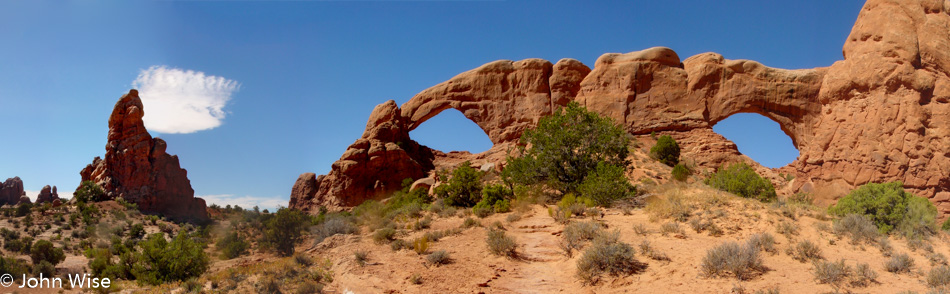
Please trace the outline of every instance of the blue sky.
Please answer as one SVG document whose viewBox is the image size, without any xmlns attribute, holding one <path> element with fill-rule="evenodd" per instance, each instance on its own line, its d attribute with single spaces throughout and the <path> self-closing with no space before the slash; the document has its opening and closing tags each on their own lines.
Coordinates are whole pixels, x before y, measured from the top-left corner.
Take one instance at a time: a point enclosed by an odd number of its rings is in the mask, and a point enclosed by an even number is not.
<svg viewBox="0 0 950 294">
<path fill-rule="evenodd" d="M 169 153 L 178 155 L 197 194 L 220 203 L 257 204 L 264 208 L 286 205 L 293 182 L 301 172 L 326 173 L 348 145 L 360 136 L 372 107 L 391 98 L 401 104 L 417 93 L 462 72 L 494 60 L 538 57 L 553 61 L 573 57 L 591 66 L 602 53 L 635 51 L 654 46 L 670 46 L 682 59 L 703 52 L 718 52 L 731 59 L 752 59 L 779 68 L 809 68 L 830 65 L 841 58 L 841 48 L 863 3 L 858 1 L 652 1 L 648 3 L 629 1 L 51 1 L 0 1 L 0 180 L 20 175 L 29 191 L 37 191 L 44 185 L 58 185 L 62 194 L 79 186 L 79 171 L 105 150 L 108 117 L 114 104 L 144 73 L 192 78 L 214 97 L 204 100 L 185 95 L 162 103 L 197 105 L 220 114 L 185 120 L 188 115 L 152 115 L 151 134 L 166 139 Z M 410 134 L 415 140 L 438 149 L 482 151 L 491 146 L 486 135 L 458 112 L 446 111 Z M 741 118 L 729 118 L 714 129 L 739 143 L 739 150 L 768 165 L 787 163 L 798 155 L 794 148 L 776 149 L 759 140 L 743 145 L 743 140 L 762 137 L 760 129 L 748 129 Z M 181 90 L 167 83 L 155 85 L 155 92 Z M 170 123 L 196 123 L 185 134 Z M 210 83 L 212 76 L 230 85 Z M 773 150 L 755 155 L 752 149 Z M 146 118 L 152 109 L 146 101 Z"/>
</svg>

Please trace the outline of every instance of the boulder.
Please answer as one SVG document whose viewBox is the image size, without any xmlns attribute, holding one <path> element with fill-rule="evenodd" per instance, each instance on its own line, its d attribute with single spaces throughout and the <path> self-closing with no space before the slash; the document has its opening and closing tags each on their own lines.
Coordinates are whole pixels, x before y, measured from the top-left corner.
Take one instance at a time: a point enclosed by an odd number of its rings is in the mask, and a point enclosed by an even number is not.
<svg viewBox="0 0 950 294">
<path fill-rule="evenodd" d="M 0 205 L 11 204 L 16 204 L 19 202 L 20 196 L 25 194 L 22 180 L 18 177 L 9 178 L 0 184 Z"/>
<path fill-rule="evenodd" d="M 194 197 L 194 192 L 187 177 L 187 171 L 180 167 L 178 157 L 165 152 L 167 145 L 163 139 L 152 137 L 145 128 L 142 118 L 146 114 L 137 90 L 132 89 L 118 100 L 109 119 L 109 130 L 104 159 L 97 157 L 79 173 L 83 181 L 93 181 L 102 187 L 110 199 L 121 197 L 132 203 L 136 203 L 143 212 L 160 214 L 173 219 L 200 221 L 209 219 L 204 199 Z"/>
</svg>

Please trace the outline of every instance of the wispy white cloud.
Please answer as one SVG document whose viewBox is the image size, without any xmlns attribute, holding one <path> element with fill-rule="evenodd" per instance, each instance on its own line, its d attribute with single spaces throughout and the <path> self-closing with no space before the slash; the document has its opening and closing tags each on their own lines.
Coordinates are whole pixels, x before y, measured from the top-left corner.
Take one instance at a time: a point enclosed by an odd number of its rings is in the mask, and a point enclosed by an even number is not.
<svg viewBox="0 0 950 294">
<path fill-rule="evenodd" d="M 261 209 L 267 209 L 271 211 L 276 210 L 279 206 L 283 207 L 287 207 L 290 201 L 277 196 L 269 197 L 247 196 L 238 196 L 231 194 L 218 194 L 216 195 L 197 195 L 195 196 L 204 199 L 207 205 L 216 204 L 220 206 L 233 205 L 231 206 L 238 205 L 245 209 L 249 209 L 257 206 Z"/>
<path fill-rule="evenodd" d="M 163 133 L 192 133 L 198 131 L 211 129 L 220 126 L 226 114 L 223 109 L 236 91 L 240 89 L 240 84 L 236 81 L 217 76 L 209 75 L 199 71 L 185 70 L 163 66 L 153 66 L 145 70 L 142 70 L 132 84 L 138 91 L 145 108 L 144 122 L 147 129 Z"/>
</svg>

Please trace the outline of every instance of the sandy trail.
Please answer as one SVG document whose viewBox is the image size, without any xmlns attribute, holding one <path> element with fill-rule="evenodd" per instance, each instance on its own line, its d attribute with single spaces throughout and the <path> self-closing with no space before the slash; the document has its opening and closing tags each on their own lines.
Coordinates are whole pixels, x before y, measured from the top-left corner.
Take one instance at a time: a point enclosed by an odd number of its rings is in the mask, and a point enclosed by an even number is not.
<svg viewBox="0 0 950 294">
<path fill-rule="evenodd" d="M 492 283 L 493 289 L 505 292 L 530 293 L 547 293 L 568 291 L 573 292 L 580 289 L 569 289 L 564 286 L 575 286 L 564 282 L 574 280 L 572 276 L 573 271 L 564 271 L 565 264 L 570 262 L 562 251 L 558 248 L 561 226 L 554 222 L 542 208 L 536 208 L 521 220 L 508 225 L 508 231 L 519 243 L 519 257 L 515 267 Z"/>
</svg>

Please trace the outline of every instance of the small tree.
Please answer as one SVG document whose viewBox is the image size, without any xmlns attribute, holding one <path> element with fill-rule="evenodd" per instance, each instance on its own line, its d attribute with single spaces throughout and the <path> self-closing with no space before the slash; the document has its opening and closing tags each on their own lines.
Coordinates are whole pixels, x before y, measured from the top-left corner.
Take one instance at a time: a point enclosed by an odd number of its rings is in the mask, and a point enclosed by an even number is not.
<svg viewBox="0 0 950 294">
<path fill-rule="evenodd" d="M 304 231 L 309 220 L 307 216 L 296 210 L 285 208 L 280 208 L 276 214 L 264 221 L 264 228 L 262 240 L 265 246 L 274 248 L 279 256 L 291 256 L 294 252 L 294 246 L 298 243 L 302 241 Z"/>
<path fill-rule="evenodd" d="M 615 166 L 626 167 L 629 141 L 625 131 L 610 119 L 585 109 L 576 102 L 572 102 L 554 114 L 541 119 L 535 129 L 525 131 L 518 152 L 523 156 L 519 157 L 509 156 L 502 176 L 507 182 L 528 185 L 539 183 L 545 183 L 564 194 L 574 192 L 588 174 L 594 171 L 600 162 Z"/>
<path fill-rule="evenodd" d="M 482 185 L 481 182 L 481 172 L 472 167 L 470 161 L 466 161 L 461 164 L 453 171 L 451 176 L 446 183 L 437 187 L 435 193 L 444 199 L 446 204 L 455 206 L 470 207 L 474 206 L 481 198 Z"/>
<path fill-rule="evenodd" d="M 838 216 L 844 216 L 850 214 L 866 215 L 874 222 L 882 233 L 887 233 L 896 228 L 907 235 L 911 236 L 920 233 L 929 233 L 935 230 L 935 219 L 937 211 L 934 205 L 925 198 L 919 197 L 905 191 L 901 182 L 897 181 L 888 183 L 870 183 L 862 186 L 852 191 L 846 196 L 838 200 L 837 204 L 829 208 L 829 213 Z"/>
<path fill-rule="evenodd" d="M 163 233 L 152 234 L 144 241 L 140 243 L 142 250 L 136 257 L 137 262 L 134 269 L 134 275 L 138 280 L 148 284 L 155 285 L 172 281 L 184 281 L 201 275 L 209 268 L 209 259 L 202 248 L 202 244 L 193 241 L 186 232 L 180 232 L 170 243 L 166 241 Z"/>
<path fill-rule="evenodd" d="M 774 187 L 770 181 L 758 175 L 751 167 L 744 163 L 737 163 L 721 169 L 705 180 L 706 184 L 715 188 L 735 194 L 741 197 L 750 198 L 754 198 L 764 202 L 773 200 L 777 198 Z"/>
<path fill-rule="evenodd" d="M 635 194 L 636 188 L 628 182 L 624 175 L 624 168 L 619 166 L 612 165 L 602 162 L 597 165 L 595 170 L 588 175 L 578 187 L 578 191 L 582 197 L 586 197 L 594 201 L 595 205 L 609 207 L 614 200 L 628 197 Z"/>
<path fill-rule="evenodd" d="M 680 148 L 677 142 L 669 135 L 663 135 L 658 139 L 656 144 L 650 150 L 650 155 L 659 161 L 669 166 L 674 166 L 679 162 L 680 152 Z"/>
<path fill-rule="evenodd" d="M 75 191 L 74 196 L 80 202 L 94 202 L 104 200 L 106 199 L 105 192 L 99 185 L 92 181 L 83 181 L 78 189 Z"/>
<path fill-rule="evenodd" d="M 45 275 L 51 276 L 55 274 L 55 269 L 54 265 L 60 263 L 66 259 L 62 248 L 55 248 L 51 242 L 47 240 L 40 240 L 34 243 L 30 252 L 31 259 L 34 265 L 33 270 L 33 274 L 39 274 L 41 273 Z"/>
</svg>

